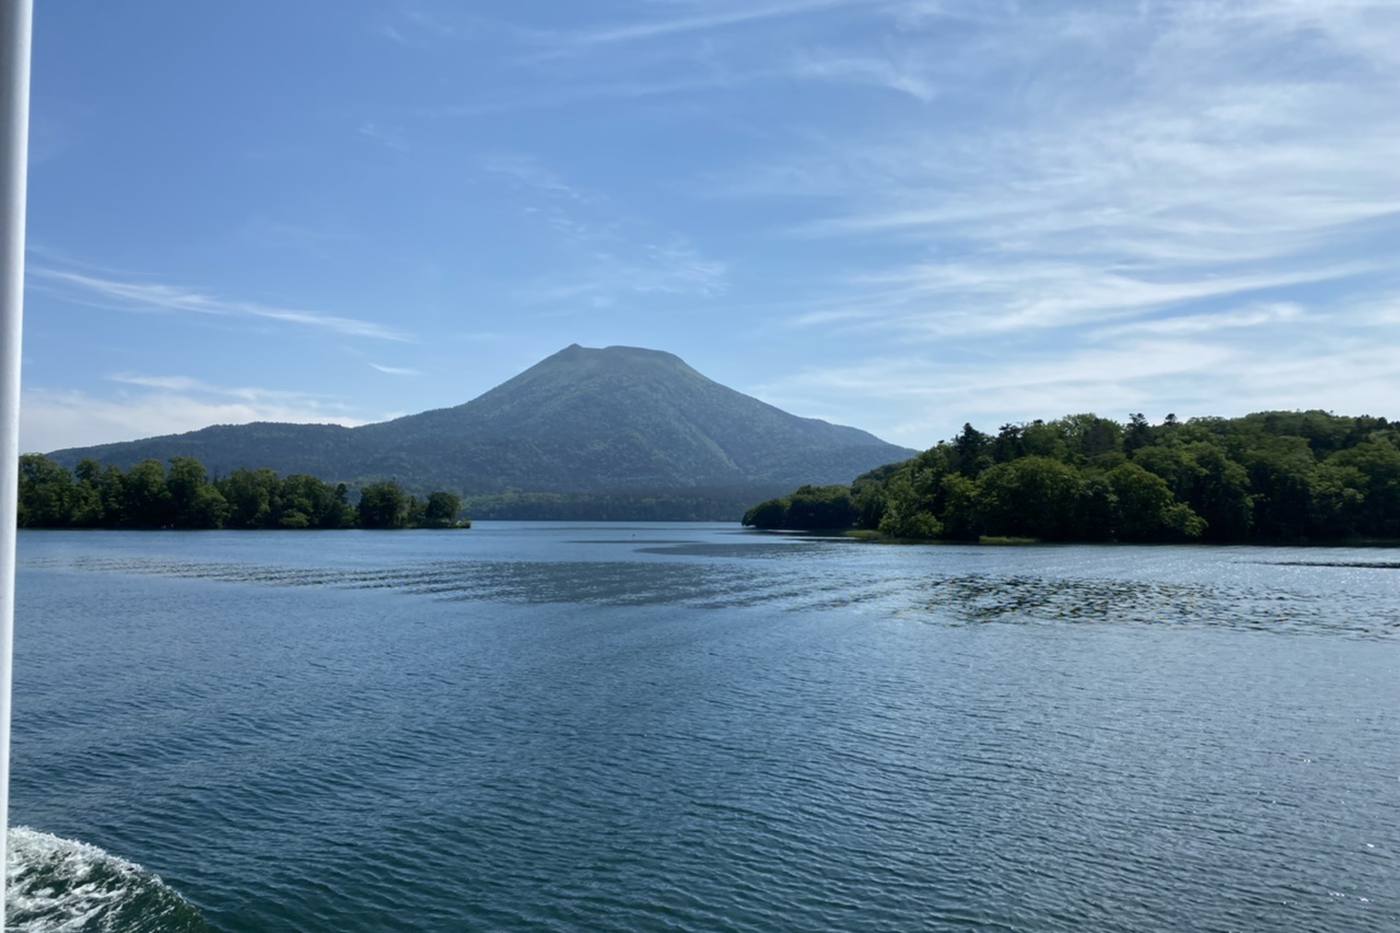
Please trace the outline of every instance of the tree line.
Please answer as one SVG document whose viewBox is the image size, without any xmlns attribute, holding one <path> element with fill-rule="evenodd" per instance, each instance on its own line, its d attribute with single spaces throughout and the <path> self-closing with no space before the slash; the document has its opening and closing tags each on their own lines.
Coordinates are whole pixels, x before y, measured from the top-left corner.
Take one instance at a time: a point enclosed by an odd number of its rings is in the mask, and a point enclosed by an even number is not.
<svg viewBox="0 0 1400 933">
<path fill-rule="evenodd" d="M 470 522 L 460 519 L 461 497 L 448 492 L 434 492 L 424 500 L 408 494 L 393 480 L 364 485 L 356 503 L 350 503 L 350 490 L 344 482 L 333 486 L 310 475 L 281 476 L 269 469 L 242 469 L 212 480 L 203 464 L 191 457 L 173 457 L 168 469 L 159 460 L 146 460 L 126 471 L 86 458 L 71 472 L 43 455 L 31 454 L 20 457 L 18 523 L 21 528 L 198 529 L 372 529 L 469 527 Z"/>
<path fill-rule="evenodd" d="M 789 496 L 755 505 L 743 516 L 744 525 L 772 529 L 866 529 L 891 538 L 977 540 L 983 536 L 1022 537 L 1051 541 L 1213 542 L 1217 543 L 1400 540 L 1400 424 L 1375 417 L 1343 417 L 1320 411 L 1255 413 L 1241 418 L 1196 418 L 1181 422 L 1172 414 L 1156 425 L 1136 413 L 1124 424 L 1090 414 L 1004 426 L 988 435 L 967 424 L 959 435 L 910 459 L 863 474 L 848 486 L 803 486 Z"/>
</svg>

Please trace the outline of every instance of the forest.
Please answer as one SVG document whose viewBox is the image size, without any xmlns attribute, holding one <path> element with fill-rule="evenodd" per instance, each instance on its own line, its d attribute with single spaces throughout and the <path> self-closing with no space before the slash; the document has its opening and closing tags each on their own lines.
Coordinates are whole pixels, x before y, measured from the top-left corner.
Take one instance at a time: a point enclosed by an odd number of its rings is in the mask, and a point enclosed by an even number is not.
<svg viewBox="0 0 1400 933">
<path fill-rule="evenodd" d="M 1003 426 L 993 435 L 966 424 L 960 434 L 908 460 L 864 473 L 848 486 L 807 486 L 749 509 L 742 523 L 762 529 L 829 530 L 861 529 L 890 539 L 975 541 L 986 537 L 1056 541 L 1268 543 L 1400 541 L 1400 424 L 1380 417 L 1344 417 L 1321 411 L 1256 413 L 1237 418 L 1167 418 L 1153 425 L 1139 412 L 1123 424 L 1091 414 Z"/>
<path fill-rule="evenodd" d="M 460 518 L 462 499 L 451 492 L 434 492 L 424 500 L 408 494 L 393 480 L 366 484 L 353 505 L 344 483 L 333 486 L 309 475 L 280 476 L 270 469 L 240 469 L 213 480 L 202 463 L 190 457 L 173 457 L 168 469 L 158 460 L 146 460 L 126 471 L 86 458 L 71 472 L 43 455 L 31 454 L 20 457 L 18 523 L 20 528 L 194 529 L 373 529 L 470 527 L 470 522 Z"/>
</svg>

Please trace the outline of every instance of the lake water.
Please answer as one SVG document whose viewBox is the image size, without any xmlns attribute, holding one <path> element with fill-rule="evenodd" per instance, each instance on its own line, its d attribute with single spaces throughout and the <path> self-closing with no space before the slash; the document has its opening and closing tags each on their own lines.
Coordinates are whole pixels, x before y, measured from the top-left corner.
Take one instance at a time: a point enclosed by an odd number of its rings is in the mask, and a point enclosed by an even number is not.
<svg viewBox="0 0 1400 933">
<path fill-rule="evenodd" d="M 488 524 L 466 532 L 22 533 L 13 750 L 11 891 L 17 928 L 136 931 L 648 930 L 1389 931 L 1400 929 L 1400 553 L 1382 550 L 1130 547 L 905 547 L 763 535 L 716 525 Z"/>
</svg>

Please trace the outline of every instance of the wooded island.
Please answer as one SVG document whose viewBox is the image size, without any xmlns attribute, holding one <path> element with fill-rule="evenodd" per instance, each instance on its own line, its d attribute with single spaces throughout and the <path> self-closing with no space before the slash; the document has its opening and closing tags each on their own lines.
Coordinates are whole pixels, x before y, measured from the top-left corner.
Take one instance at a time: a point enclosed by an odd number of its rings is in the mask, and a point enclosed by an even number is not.
<svg viewBox="0 0 1400 933">
<path fill-rule="evenodd" d="M 1182 423 L 1172 414 L 1156 426 L 1134 413 L 1126 425 L 1090 414 L 1004 426 L 993 436 L 966 425 L 958 436 L 910 459 L 865 473 L 848 486 L 803 486 L 789 496 L 760 503 L 745 514 L 743 524 L 765 529 L 860 530 L 894 539 L 975 541 L 985 537 L 1029 538 L 1048 541 L 1089 541 L 1259 543 L 1369 541 L 1400 541 L 1400 424 L 1375 417 L 1343 417 L 1320 411 L 1258 413 L 1239 418 L 1195 418 Z"/>
<path fill-rule="evenodd" d="M 71 472 L 40 454 L 21 456 L 18 521 L 20 528 L 197 529 L 373 529 L 470 527 L 470 521 L 460 520 L 461 498 L 450 492 L 434 492 L 424 500 L 408 494 L 394 481 L 373 482 L 362 487 L 357 505 L 350 504 L 347 484 L 331 485 L 311 475 L 280 476 L 270 469 L 242 469 L 212 480 L 202 463 L 190 457 L 172 457 L 168 471 L 159 460 L 149 459 L 126 471 L 85 459 Z"/>
</svg>

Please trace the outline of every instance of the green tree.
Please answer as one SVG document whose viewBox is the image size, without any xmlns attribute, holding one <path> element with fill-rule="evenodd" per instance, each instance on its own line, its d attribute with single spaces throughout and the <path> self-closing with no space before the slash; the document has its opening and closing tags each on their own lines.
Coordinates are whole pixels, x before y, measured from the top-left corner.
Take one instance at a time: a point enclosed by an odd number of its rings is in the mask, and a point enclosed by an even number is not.
<svg viewBox="0 0 1400 933">
<path fill-rule="evenodd" d="M 1364 519 L 1361 526 L 1362 533 L 1369 536 L 1391 538 L 1400 537 L 1400 444 L 1385 438 L 1372 437 L 1350 449 L 1337 453 L 1327 461 L 1331 465 L 1354 468 L 1365 478 Z"/>
<path fill-rule="evenodd" d="M 1026 536 L 1048 540 L 1067 540 L 1075 537 L 1078 505 L 1083 488 L 1083 478 L 1072 466 L 1044 457 L 1028 457 L 1006 464 L 999 464 L 984 473 L 978 482 L 978 498 L 981 503 L 987 535 Z"/>
<path fill-rule="evenodd" d="M 851 488 L 857 526 L 899 537 L 971 539 L 981 535 L 1025 535 L 1049 540 L 1222 541 L 1400 539 L 1400 425 L 1375 416 L 1343 417 L 1320 411 L 1255 413 L 1241 418 L 1195 418 L 1183 423 L 1171 414 L 1155 429 L 1137 412 L 1124 428 L 1091 414 L 1070 415 L 1054 421 L 1004 425 L 993 439 L 968 425 L 951 441 L 941 442 L 903 463 L 891 464 L 858 477 Z M 748 519 L 792 526 L 791 499 L 779 499 L 751 510 Z"/>
<path fill-rule="evenodd" d="M 949 474 L 942 480 L 944 508 L 940 531 L 944 537 L 956 540 L 977 540 L 981 533 L 981 508 L 978 496 L 978 486 L 976 482 L 960 474 Z"/>
<path fill-rule="evenodd" d="M 995 463 L 1003 463 L 1017 459 L 1025 454 L 1025 447 L 1022 426 L 1008 423 L 1002 425 L 996 437 L 992 443 L 992 457 Z"/>
<path fill-rule="evenodd" d="M 395 529 L 404 527 L 408 516 L 408 499 L 401 487 L 394 481 L 385 481 L 369 484 L 362 489 L 358 508 L 360 527 L 371 529 Z"/>
<path fill-rule="evenodd" d="M 1115 536 L 1122 541 L 1147 542 L 1199 537 L 1206 524 L 1187 507 L 1176 502 L 1170 489 L 1162 478 L 1133 463 L 1125 463 L 1108 472 L 1105 477 L 1113 495 Z"/>
<path fill-rule="evenodd" d="M 859 514 L 851 497 L 849 487 L 835 485 L 831 486 L 802 486 L 790 498 L 784 527 L 801 530 L 833 530 L 851 528 Z"/>
<path fill-rule="evenodd" d="M 149 459 L 133 467 L 125 476 L 123 513 L 127 526 L 139 528 L 165 528 L 173 526 L 175 519 L 173 500 L 167 484 L 165 468 L 159 460 Z"/>
<path fill-rule="evenodd" d="M 1285 436 L 1259 439 L 1244 455 L 1243 464 L 1247 470 L 1254 508 L 1252 525 L 1255 535 L 1274 540 L 1298 537 L 1306 528 L 1313 510 L 1311 499 L 1311 477 L 1316 464 L 1308 441 L 1302 437 Z"/>
<path fill-rule="evenodd" d="M 450 527 L 456 522 L 462 507 L 461 498 L 454 494 L 443 491 L 431 493 L 427 501 L 425 512 L 425 524 L 431 527 Z"/>
<path fill-rule="evenodd" d="M 969 423 L 965 423 L 962 431 L 953 443 L 954 459 L 954 468 L 965 476 L 976 477 L 993 462 L 991 455 L 992 443 L 990 438 L 976 429 Z"/>
<path fill-rule="evenodd" d="M 279 484 L 278 476 L 271 470 L 238 469 L 217 484 L 230 510 L 226 521 L 227 527 L 245 529 L 273 527 L 275 519 L 274 510 L 274 494 Z"/>
<path fill-rule="evenodd" d="M 196 489 L 194 499 L 183 517 L 181 527 L 192 529 L 218 529 L 223 527 L 230 513 L 230 507 L 221 492 L 215 486 L 207 484 Z"/>
<path fill-rule="evenodd" d="M 760 503 L 747 511 L 742 519 L 742 525 L 770 530 L 780 529 L 784 527 L 786 522 L 788 499 L 771 499 Z"/>
<path fill-rule="evenodd" d="M 1152 433 L 1150 425 L 1145 416 L 1139 412 L 1131 415 L 1123 437 L 1123 449 L 1126 454 L 1131 455 L 1138 449 L 1148 446 L 1152 441 Z"/>
<path fill-rule="evenodd" d="M 183 528 L 196 528 L 219 527 L 203 524 L 209 518 L 207 503 L 201 506 L 201 517 L 196 517 L 196 503 L 200 498 L 200 491 L 208 486 L 208 474 L 203 464 L 191 457 L 176 457 L 171 459 L 169 471 L 166 480 L 174 516 L 175 526 Z"/>
<path fill-rule="evenodd" d="M 22 527 L 54 528 L 68 526 L 72 520 L 75 503 L 76 488 L 70 473 L 52 460 L 37 454 L 27 454 L 20 457 L 18 499 L 19 513 L 18 524 Z"/>
<path fill-rule="evenodd" d="M 96 461 L 89 458 L 80 461 L 74 471 L 76 482 L 75 502 L 72 511 L 72 524 L 77 527 L 88 528 L 102 527 L 106 522 L 106 509 L 102 487 L 102 472 L 100 464 Z"/>
<path fill-rule="evenodd" d="M 1085 463 L 1121 450 L 1123 430 L 1117 423 L 1093 414 L 1068 415 L 1060 421 L 1067 445 L 1078 463 Z"/>
</svg>

